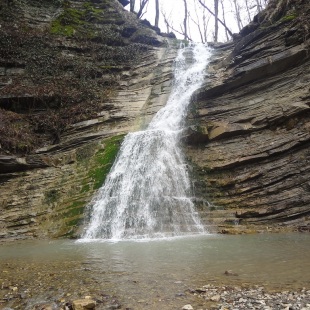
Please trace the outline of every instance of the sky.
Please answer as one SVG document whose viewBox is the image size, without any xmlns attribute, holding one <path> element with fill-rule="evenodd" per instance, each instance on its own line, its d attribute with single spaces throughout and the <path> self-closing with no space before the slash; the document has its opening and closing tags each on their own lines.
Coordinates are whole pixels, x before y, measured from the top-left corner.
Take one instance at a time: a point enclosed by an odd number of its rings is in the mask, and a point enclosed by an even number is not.
<svg viewBox="0 0 310 310">
<path fill-rule="evenodd" d="M 169 16 L 174 29 L 180 30 L 180 26 L 183 22 L 184 16 L 184 7 L 183 0 L 159 0 L 160 2 L 161 11 L 165 12 L 166 16 Z M 235 17 L 234 0 L 223 0 L 226 19 L 226 24 L 233 33 L 238 33 L 239 31 Z M 198 18 L 202 19 L 202 14 L 203 10 L 197 0 L 187 0 L 189 9 L 192 19 L 197 20 L 197 16 L 195 13 L 195 1 L 196 3 Z M 152 25 L 154 24 L 155 14 L 155 0 L 149 0 L 147 11 L 142 18 L 150 21 Z M 198 28 L 193 21 L 189 18 L 189 27 L 190 37 L 195 41 L 201 41 Z M 245 6 L 245 0 L 237 0 L 237 4 L 238 4 L 242 13 L 243 25 L 244 26 L 248 23 L 249 19 Z M 214 18 L 210 17 L 207 34 L 208 34 L 208 41 L 213 41 Z M 251 13 L 251 19 L 253 18 L 257 10 L 256 4 L 256 0 L 248 0 Z M 227 41 L 223 27 L 219 24 L 219 41 Z M 159 26 L 162 32 L 166 32 L 166 28 L 162 14 L 160 17 Z M 213 0 L 205 0 L 206 5 L 213 10 Z M 174 32 L 178 38 L 184 38 L 179 33 Z M 219 17 L 222 19 L 222 15 L 221 4 L 220 7 Z M 125 8 L 129 10 L 129 5 Z M 136 1 L 139 6 L 139 0 Z"/>
</svg>

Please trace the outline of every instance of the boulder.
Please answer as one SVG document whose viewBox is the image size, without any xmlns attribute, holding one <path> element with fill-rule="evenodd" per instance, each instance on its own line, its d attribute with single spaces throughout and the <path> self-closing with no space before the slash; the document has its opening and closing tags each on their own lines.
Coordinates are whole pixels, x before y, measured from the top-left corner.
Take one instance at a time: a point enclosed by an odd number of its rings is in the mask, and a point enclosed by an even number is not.
<svg viewBox="0 0 310 310">
<path fill-rule="evenodd" d="M 74 300 L 73 303 L 73 309 L 76 310 L 94 310 L 96 307 L 96 301 L 89 299 L 80 299 L 78 300 Z"/>
</svg>

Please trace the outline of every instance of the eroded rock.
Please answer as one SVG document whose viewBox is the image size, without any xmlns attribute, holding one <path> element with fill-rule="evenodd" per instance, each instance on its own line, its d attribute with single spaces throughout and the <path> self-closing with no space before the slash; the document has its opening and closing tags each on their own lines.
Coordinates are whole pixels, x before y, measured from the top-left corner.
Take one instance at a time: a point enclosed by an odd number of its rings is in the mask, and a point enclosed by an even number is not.
<svg viewBox="0 0 310 310">
<path fill-rule="evenodd" d="M 300 34 L 304 18 L 308 19 L 310 12 L 309 4 L 305 1 L 295 7 L 299 17 L 290 21 L 280 20 L 266 27 L 255 22 L 242 31 L 231 50 L 215 48 L 215 54 L 209 70 L 210 76 L 205 85 L 197 94 L 193 112 L 189 117 L 190 128 L 188 141 L 187 154 L 194 167 L 195 188 L 198 199 L 209 199 L 209 204 L 202 205 L 202 213 L 208 222 L 219 227 L 219 231 L 230 232 L 232 227 L 234 231 L 245 232 L 244 227 L 248 227 L 249 232 L 267 229 L 281 230 L 294 229 L 307 230 L 310 211 L 310 196 L 307 178 L 310 168 L 309 154 L 308 150 L 310 141 L 310 91 L 309 87 L 310 61 L 308 50 L 309 38 L 300 41 Z"/>
</svg>

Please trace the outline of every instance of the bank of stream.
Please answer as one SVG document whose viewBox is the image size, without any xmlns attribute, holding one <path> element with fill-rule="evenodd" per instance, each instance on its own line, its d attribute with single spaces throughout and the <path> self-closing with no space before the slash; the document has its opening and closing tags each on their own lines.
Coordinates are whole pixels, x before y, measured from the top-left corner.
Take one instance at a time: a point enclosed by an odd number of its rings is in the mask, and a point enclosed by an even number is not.
<svg viewBox="0 0 310 310">
<path fill-rule="evenodd" d="M 43 241 L 29 241 L 1 245 L 0 260 L 0 309 L 46 309 L 41 305 L 50 305 L 51 309 L 60 309 L 74 300 L 88 296 L 98 301 L 96 309 L 181 309 L 185 304 L 190 304 L 196 309 L 209 309 L 210 304 L 216 307 L 222 301 L 210 298 L 227 291 L 233 291 L 236 296 L 239 287 L 255 287 L 261 291 L 298 291 L 309 292 L 306 298 L 310 298 L 310 234 L 265 234 L 232 236 L 220 235 L 210 235 L 138 242 L 134 241 L 81 243 L 67 240 Z M 302 309 L 303 303 L 310 304 L 310 300 L 305 299 L 297 309 Z M 260 305 L 252 309 L 264 309 L 265 305 Z M 207 290 L 215 292 L 210 295 Z"/>
</svg>

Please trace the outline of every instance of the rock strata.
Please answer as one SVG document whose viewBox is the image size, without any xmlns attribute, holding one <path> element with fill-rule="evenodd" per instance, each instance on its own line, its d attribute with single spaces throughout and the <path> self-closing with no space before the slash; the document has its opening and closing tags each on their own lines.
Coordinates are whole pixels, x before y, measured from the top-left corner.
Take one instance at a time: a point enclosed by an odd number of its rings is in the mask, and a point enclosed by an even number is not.
<svg viewBox="0 0 310 310">
<path fill-rule="evenodd" d="M 39 6 L 36 1 L 26 0 L 19 7 L 14 1 L 11 7 L 2 3 L 0 35 L 0 100 L 0 240 L 10 240 L 46 237 L 76 237 L 81 230 L 85 207 L 101 184 L 113 163 L 124 134 L 144 127 L 165 102 L 171 87 L 173 61 L 176 55 L 176 42 L 161 36 L 138 20 L 134 14 L 127 12 L 117 0 L 83 2 L 79 1 L 41 1 Z"/>
<path fill-rule="evenodd" d="M 291 6 L 282 6 L 277 18 L 268 17 L 272 11 L 271 6 L 258 17 L 262 22 L 251 28 L 247 28 L 233 45 L 218 45 L 214 47 L 214 56 L 209 68 L 209 76 L 203 88 L 197 94 L 189 120 L 187 156 L 193 164 L 197 200 L 210 202 L 200 207 L 208 214 L 209 224 L 219 226 L 219 231 L 236 233 L 247 231 L 299 229 L 306 231 L 310 224 L 310 197 L 308 179 L 310 168 L 310 159 L 308 150 L 310 141 L 310 98 L 309 79 L 310 75 L 309 38 L 303 24 L 305 20 L 309 20 L 309 4 L 305 1 L 290 1 L 295 3 L 295 17 L 288 18 Z"/>
</svg>

